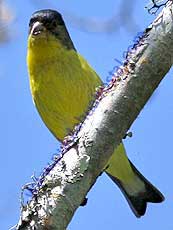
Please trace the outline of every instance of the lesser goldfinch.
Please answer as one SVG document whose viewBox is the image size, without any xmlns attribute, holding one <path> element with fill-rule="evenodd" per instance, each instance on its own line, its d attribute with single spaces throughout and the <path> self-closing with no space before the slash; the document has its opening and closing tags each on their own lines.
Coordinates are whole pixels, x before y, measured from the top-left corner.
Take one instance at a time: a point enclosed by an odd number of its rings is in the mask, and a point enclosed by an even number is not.
<svg viewBox="0 0 173 230">
<path fill-rule="evenodd" d="M 96 73 L 83 57 L 77 52 L 67 30 L 61 14 L 54 10 L 47 9 L 34 12 L 30 20 L 29 29 L 27 63 L 30 80 L 30 85 L 33 101 L 42 119 L 48 128 L 56 138 L 60 141 L 73 130 L 75 125 L 81 122 L 84 118 L 89 106 L 94 99 L 95 89 L 103 83 Z M 164 199 L 163 195 L 148 181 L 141 174 L 127 158 L 123 144 L 120 144 L 118 148 L 116 148 L 108 163 L 108 166 L 105 171 L 110 178 L 117 184 L 125 196 L 132 210 L 137 217 L 143 216 L 146 210 L 147 202 L 159 203 L 163 201 Z"/>
</svg>

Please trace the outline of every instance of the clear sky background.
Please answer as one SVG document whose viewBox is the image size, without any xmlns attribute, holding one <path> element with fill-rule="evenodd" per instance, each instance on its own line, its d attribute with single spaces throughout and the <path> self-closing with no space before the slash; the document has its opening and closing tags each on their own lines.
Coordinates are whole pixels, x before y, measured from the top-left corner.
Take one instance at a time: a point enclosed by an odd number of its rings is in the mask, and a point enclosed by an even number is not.
<svg viewBox="0 0 173 230">
<path fill-rule="evenodd" d="M 32 181 L 30 178 L 34 171 L 37 176 L 51 159 L 53 154 L 57 152 L 59 144 L 42 122 L 32 102 L 29 86 L 26 63 L 27 35 L 29 18 L 34 11 L 45 8 L 53 8 L 59 10 L 64 16 L 65 21 L 73 41 L 77 49 L 89 62 L 105 82 L 109 72 L 118 63 L 113 59 L 123 60 L 123 54 L 132 43 L 137 33 L 144 30 L 147 25 L 153 20 L 154 16 L 148 14 L 144 7 L 149 1 L 127 1 L 126 5 L 122 9 L 122 0 L 96 1 L 82 1 L 78 0 L 72 1 L 63 0 L 51 1 L 34 1 L 8 0 L 8 5 L 14 13 L 14 20 L 8 27 L 11 36 L 9 41 L 0 45 L 0 101 L 1 105 L 0 116 L 0 124 L 1 130 L 0 134 L 1 152 L 0 180 L 1 184 L 0 195 L 0 230 L 7 230 L 18 222 L 20 204 L 19 200 L 21 188 L 25 183 Z M 134 216 L 122 194 L 106 175 L 102 175 L 89 193 L 87 205 L 78 209 L 67 230 L 93 230 L 97 229 L 101 230 L 130 229 L 136 230 L 155 229 L 160 230 L 173 228 L 173 189 L 172 168 L 173 156 L 172 151 L 173 133 L 173 71 L 170 71 L 155 92 L 130 129 L 133 133 L 133 137 L 124 141 L 130 159 L 152 183 L 156 185 L 165 196 L 165 201 L 160 204 L 149 204 L 146 215 L 139 220 Z M 109 30 L 104 28 L 105 22 L 114 17 Z M 126 10 L 130 2 L 132 7 Z M 131 15 L 132 10 L 133 20 Z"/>
</svg>

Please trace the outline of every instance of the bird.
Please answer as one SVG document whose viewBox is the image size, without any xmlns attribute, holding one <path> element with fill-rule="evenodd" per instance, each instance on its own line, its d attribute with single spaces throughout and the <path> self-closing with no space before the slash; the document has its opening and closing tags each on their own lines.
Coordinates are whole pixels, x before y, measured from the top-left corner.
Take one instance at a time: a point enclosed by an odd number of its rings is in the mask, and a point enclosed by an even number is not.
<svg viewBox="0 0 173 230">
<path fill-rule="evenodd" d="M 62 16 L 58 11 L 51 9 L 43 9 L 33 13 L 30 19 L 29 26 L 28 44 L 27 53 L 27 64 L 32 98 L 36 108 L 43 121 L 52 134 L 61 142 L 68 134 L 72 132 L 75 126 L 84 120 L 88 110 L 94 101 L 96 88 L 104 84 L 99 76 L 86 60 L 77 52 L 66 26 Z M 128 158 L 122 141 L 120 145 L 116 147 L 105 168 L 105 172 L 120 189 L 124 195 L 131 209 L 137 218 L 145 214 L 148 202 L 159 203 L 163 201 L 164 197 L 161 192 L 144 177 L 132 163 Z"/>
</svg>

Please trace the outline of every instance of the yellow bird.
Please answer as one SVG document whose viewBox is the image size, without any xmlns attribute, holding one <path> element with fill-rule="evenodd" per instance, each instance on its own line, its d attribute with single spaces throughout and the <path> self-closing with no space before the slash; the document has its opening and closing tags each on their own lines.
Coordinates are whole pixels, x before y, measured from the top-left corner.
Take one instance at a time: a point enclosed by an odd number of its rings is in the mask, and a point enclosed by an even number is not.
<svg viewBox="0 0 173 230">
<path fill-rule="evenodd" d="M 30 81 L 30 85 L 33 101 L 42 119 L 48 128 L 57 139 L 62 142 L 65 136 L 66 136 L 73 130 L 75 125 L 81 122 L 84 118 L 94 98 L 96 87 L 102 85 L 101 79 L 82 56 L 77 52 L 67 30 L 62 17 L 57 11 L 48 9 L 35 12 L 30 19 L 29 28 L 27 62 Z M 163 201 L 164 199 L 163 195 L 145 178 L 142 175 L 128 159 L 122 143 L 116 148 L 108 163 L 108 166 L 105 171 L 110 178 L 117 184 L 125 196 L 132 210 L 137 217 L 144 215 L 146 210 L 147 202 L 159 203 Z"/>
</svg>

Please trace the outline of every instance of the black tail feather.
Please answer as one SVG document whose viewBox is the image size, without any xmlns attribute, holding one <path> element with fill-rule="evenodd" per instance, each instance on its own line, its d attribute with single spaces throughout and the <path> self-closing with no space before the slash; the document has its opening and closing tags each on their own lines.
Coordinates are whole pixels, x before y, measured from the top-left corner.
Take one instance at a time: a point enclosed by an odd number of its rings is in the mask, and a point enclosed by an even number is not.
<svg viewBox="0 0 173 230">
<path fill-rule="evenodd" d="M 144 189 L 143 191 L 139 191 L 139 193 L 135 193 L 134 196 L 128 194 L 128 191 L 126 191 L 125 187 L 121 181 L 114 177 L 110 174 L 106 172 L 106 173 L 118 186 L 123 193 L 129 205 L 136 217 L 138 217 L 138 218 L 144 215 L 146 211 L 147 206 L 147 202 L 155 203 L 159 203 L 163 201 L 164 199 L 164 197 L 161 192 L 148 181 L 136 168 L 133 164 L 129 161 L 131 165 L 133 170 L 140 180 L 143 181 L 144 185 Z"/>
</svg>

